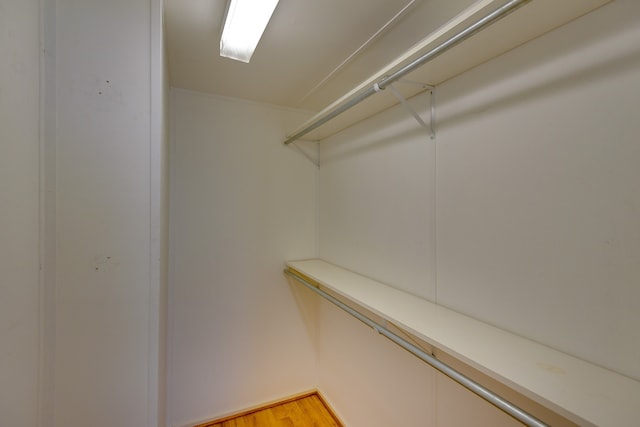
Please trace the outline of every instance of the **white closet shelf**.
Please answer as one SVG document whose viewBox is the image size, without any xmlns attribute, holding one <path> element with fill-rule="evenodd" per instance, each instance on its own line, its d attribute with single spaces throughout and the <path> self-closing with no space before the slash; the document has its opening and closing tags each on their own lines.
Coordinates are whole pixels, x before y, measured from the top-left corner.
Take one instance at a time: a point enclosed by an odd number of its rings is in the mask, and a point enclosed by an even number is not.
<svg viewBox="0 0 640 427">
<path fill-rule="evenodd" d="M 612 0 L 532 0 L 523 6 L 465 40 L 405 76 L 408 80 L 436 86 L 447 80 L 508 51 L 597 8 Z M 294 130 L 288 133 L 289 137 L 297 134 L 371 87 L 384 77 L 390 75 L 412 61 L 433 49 L 443 42 L 488 14 L 504 5 L 507 0 L 479 0 L 434 32 L 406 51 L 367 79 Z M 297 139 L 312 141 L 322 140 L 364 119 L 374 115 L 397 104 L 398 100 L 393 95 L 371 96 L 320 126 Z M 407 99 L 425 90 L 415 85 L 396 84 L 397 90 Z"/>
<path fill-rule="evenodd" d="M 461 314 L 423 299 L 367 278 L 319 259 L 287 262 L 287 268 L 294 273 L 310 279 L 321 288 L 371 312 L 414 336 L 443 351 L 549 409 L 580 425 L 623 427 L 637 425 L 640 414 L 640 382 Z"/>
</svg>

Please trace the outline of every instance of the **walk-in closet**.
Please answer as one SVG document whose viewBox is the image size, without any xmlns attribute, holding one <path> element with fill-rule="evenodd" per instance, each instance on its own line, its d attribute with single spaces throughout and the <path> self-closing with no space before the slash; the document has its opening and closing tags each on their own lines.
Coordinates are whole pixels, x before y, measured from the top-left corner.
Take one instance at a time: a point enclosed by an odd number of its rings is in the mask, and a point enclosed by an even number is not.
<svg viewBox="0 0 640 427">
<path fill-rule="evenodd" d="M 461 427 L 574 426 L 633 427 L 640 414 L 640 1 L 623 0 L 265 0 L 248 6 L 251 17 L 268 4 L 272 5 L 255 49 L 246 54 L 222 36 L 242 9 L 240 0 L 0 0 L 0 427 L 283 427 Z"/>
</svg>

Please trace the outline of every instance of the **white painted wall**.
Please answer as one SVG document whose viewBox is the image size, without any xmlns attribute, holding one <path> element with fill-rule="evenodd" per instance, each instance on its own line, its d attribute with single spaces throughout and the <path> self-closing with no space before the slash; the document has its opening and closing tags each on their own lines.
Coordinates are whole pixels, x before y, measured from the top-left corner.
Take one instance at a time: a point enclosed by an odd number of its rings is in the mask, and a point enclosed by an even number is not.
<svg viewBox="0 0 640 427">
<path fill-rule="evenodd" d="M 45 3 L 45 39 L 55 48 L 47 53 L 45 76 L 47 91 L 45 119 L 45 166 L 48 192 L 55 193 L 46 197 L 47 220 L 54 222 L 46 231 L 48 261 L 55 260 L 45 279 L 56 287 L 52 301 L 47 301 L 45 315 L 50 317 L 53 337 L 48 337 L 50 378 L 45 375 L 45 425 L 58 426 L 155 426 L 162 421 L 162 293 L 166 267 L 167 167 L 166 98 L 162 93 L 164 87 L 161 12 L 162 1 L 86 1 L 58 0 Z"/>
<path fill-rule="evenodd" d="M 435 300 L 435 236 L 433 202 L 435 195 L 435 143 L 404 109 L 395 108 L 360 125 L 348 129 L 335 137 L 322 141 L 319 195 L 320 223 L 320 253 L 325 260 L 363 273 L 367 276 L 431 300 Z M 421 98 L 413 107 L 425 110 L 429 104 L 429 98 Z M 390 92 L 381 96 L 393 96 Z"/>
<path fill-rule="evenodd" d="M 640 107 L 640 3 L 620 0 L 442 87 L 438 155 L 437 245 L 438 302 L 525 336 L 640 380 L 640 342 L 636 331 L 640 321 L 640 177 L 640 124 L 637 118 Z"/>
<path fill-rule="evenodd" d="M 394 108 L 321 143 L 321 160 L 319 194 L 320 220 L 320 252 L 322 258 L 430 300 L 437 298 L 435 274 L 435 220 L 434 209 L 436 173 L 436 144 L 403 108 Z M 317 347 L 321 390 L 349 427 L 390 425 L 456 427 L 462 425 L 513 426 L 520 425 L 509 416 L 467 391 L 388 340 L 327 302 L 322 301 L 316 309 Z M 430 101 L 428 95 L 411 99 L 412 106 L 427 118 Z"/>
<path fill-rule="evenodd" d="M 640 4 L 630 0 L 619 0 L 560 29 L 447 82 L 437 89 L 437 141 L 436 146 L 400 108 L 390 110 L 322 143 L 319 192 L 320 257 L 338 264 L 640 380 L 640 343 L 637 338 L 637 326 L 640 322 L 640 214 L 640 167 L 639 122 L 640 100 Z M 513 425 L 513 421 L 439 375 L 436 382 L 428 367 L 407 360 L 403 351 L 390 349 L 384 338 L 372 336 L 371 330 L 323 303 L 318 307 L 318 355 L 321 386 L 350 427 L 400 426 Z M 427 118 L 427 95 L 412 100 Z M 475 409 L 461 412 L 458 402 L 465 401 Z"/>
<path fill-rule="evenodd" d="M 177 426 L 205 420 L 313 388 L 317 383 L 314 351 L 309 333 L 312 327 L 296 302 L 300 295 L 285 281 L 282 271 L 286 259 L 317 256 L 316 166 L 292 147 L 282 145 L 285 132 L 307 117 L 301 113 L 243 101 L 172 89 L 171 218 L 171 245 L 169 319 L 169 424 Z"/>
<path fill-rule="evenodd" d="M 0 91 L 0 338 L 0 426 L 27 427 L 35 426 L 37 421 L 38 339 L 39 281 L 39 126 L 39 0 L 0 0 Z"/>
</svg>

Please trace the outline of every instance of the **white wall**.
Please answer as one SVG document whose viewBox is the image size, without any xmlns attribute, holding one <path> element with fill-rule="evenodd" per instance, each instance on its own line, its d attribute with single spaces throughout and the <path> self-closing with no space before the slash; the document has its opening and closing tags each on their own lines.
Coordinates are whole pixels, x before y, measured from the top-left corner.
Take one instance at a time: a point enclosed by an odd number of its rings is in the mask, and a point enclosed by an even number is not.
<svg viewBox="0 0 640 427">
<path fill-rule="evenodd" d="M 162 288 L 166 219 L 166 153 L 162 146 L 167 141 L 163 116 L 162 73 L 161 1 L 86 1 L 59 0 L 45 3 L 45 38 L 54 48 L 46 59 L 47 100 L 45 141 L 47 185 L 55 195 L 46 199 L 47 218 L 55 220 L 46 232 L 46 238 L 55 245 L 45 255 L 55 263 L 47 273 L 47 280 L 55 285 L 54 300 L 48 302 L 45 312 L 54 326 L 49 342 L 51 378 L 46 386 L 48 403 L 43 425 L 62 426 L 90 425 L 99 426 L 151 426 L 162 420 L 161 383 L 161 324 Z"/>
<path fill-rule="evenodd" d="M 321 143 L 321 159 L 319 195 L 320 219 L 320 251 L 323 258 L 338 265 L 342 265 L 382 282 L 390 284 L 431 300 L 435 300 L 435 236 L 433 202 L 435 195 L 435 143 L 405 110 L 396 108 L 387 113 L 368 120 L 366 124 L 353 127 Z M 429 99 L 422 98 L 413 107 L 423 110 L 429 105 Z M 390 92 L 381 96 L 393 96 Z"/>
<path fill-rule="evenodd" d="M 436 146 L 429 136 L 401 106 L 388 111 L 321 143 L 321 160 L 319 194 L 320 230 L 320 253 L 322 258 L 375 279 L 431 300 L 437 297 L 435 269 L 435 218 Z M 432 369 L 415 357 L 327 302 L 322 301 L 316 309 L 317 347 L 321 390 L 349 427 L 402 425 L 453 427 L 465 425 L 515 426 L 519 423 Z M 427 118 L 430 101 L 428 95 L 411 99 L 412 106 Z"/>
<path fill-rule="evenodd" d="M 640 109 L 640 3 L 620 0 L 442 87 L 438 155 L 437 246 L 438 302 L 471 315 L 640 380 L 640 343 L 637 339 L 637 326 L 640 322 L 640 191 L 640 154 L 638 113 Z"/>
<path fill-rule="evenodd" d="M 0 426 L 27 427 L 35 426 L 37 421 L 38 330 L 39 226 L 39 64 L 39 1 L 0 0 L 0 96 L 0 343 Z"/>
<path fill-rule="evenodd" d="M 321 143 L 320 196 L 320 257 L 338 264 L 640 380 L 637 326 L 640 322 L 640 214 L 639 122 L 640 100 L 640 4 L 630 0 L 619 0 L 560 29 L 437 87 L 437 144 L 397 107 Z M 460 426 L 466 413 L 476 425 L 510 425 L 514 422 L 440 376 L 435 382 L 429 368 L 407 361 L 403 351 L 391 349 L 382 337 L 371 337 L 371 330 L 322 303 L 318 313 L 320 384 L 350 427 L 401 425 Z M 411 101 L 428 117 L 428 96 L 421 96 Z M 461 399 L 478 408 L 465 413 L 454 405 Z"/>
<path fill-rule="evenodd" d="M 169 424 L 178 426 L 205 420 L 313 388 L 317 384 L 314 350 L 305 317 L 295 300 L 300 297 L 284 278 L 282 271 L 286 259 L 316 256 L 316 193 L 317 167 L 293 148 L 282 145 L 285 132 L 307 117 L 301 113 L 243 101 L 172 89 L 171 218 L 171 251 L 169 317 Z"/>
</svg>

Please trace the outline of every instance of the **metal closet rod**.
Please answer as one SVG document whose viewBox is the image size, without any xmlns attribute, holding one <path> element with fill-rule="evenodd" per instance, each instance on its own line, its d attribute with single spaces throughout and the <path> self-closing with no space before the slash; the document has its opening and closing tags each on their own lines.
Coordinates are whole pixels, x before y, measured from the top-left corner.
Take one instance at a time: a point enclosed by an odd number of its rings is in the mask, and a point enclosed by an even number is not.
<svg viewBox="0 0 640 427">
<path fill-rule="evenodd" d="M 285 269 L 284 273 L 345 311 L 372 328 L 382 335 L 427 363 L 434 368 L 479 396 L 507 413 L 529 427 L 550 427 L 549 425 L 466 376 L 396 334 L 350 307 L 289 269 Z"/>
<path fill-rule="evenodd" d="M 376 93 L 397 81 L 407 74 L 455 46 L 469 37 L 532 0 L 512 0 L 459 32 L 421 56 L 390 75 L 382 78 L 364 91 L 355 95 L 308 126 L 294 135 L 287 137 L 283 144 L 287 145 L 293 142 L 317 128 Z"/>
</svg>

